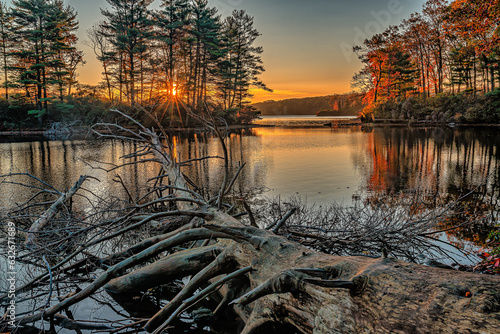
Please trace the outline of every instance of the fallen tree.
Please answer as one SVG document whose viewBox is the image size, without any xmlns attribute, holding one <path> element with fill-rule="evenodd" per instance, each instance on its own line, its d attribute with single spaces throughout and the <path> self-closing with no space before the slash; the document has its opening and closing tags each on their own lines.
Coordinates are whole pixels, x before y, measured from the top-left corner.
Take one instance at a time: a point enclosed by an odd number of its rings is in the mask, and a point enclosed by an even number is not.
<svg viewBox="0 0 500 334">
<path fill-rule="evenodd" d="M 192 190 L 192 185 L 182 172 L 183 161 L 178 160 L 166 134 L 159 135 L 131 119 L 141 129 L 137 133 L 115 125 L 118 130 L 128 134 L 127 139 L 142 144 L 141 149 L 128 157 L 143 157 L 161 164 L 162 172 L 157 179 L 168 179 L 168 183 L 156 186 L 170 193 L 142 204 L 135 203 L 119 220 L 121 229 L 103 237 L 83 244 L 45 274 L 37 277 L 17 291 L 25 291 L 46 283 L 56 273 L 61 274 L 83 269 L 93 271 L 101 269 L 100 275 L 82 290 L 74 292 L 56 303 L 49 303 L 41 310 L 16 318 L 15 323 L 19 326 L 45 319 L 51 322 L 62 317 L 61 313 L 103 288 L 113 295 L 137 294 L 184 277 L 192 277 L 167 304 L 141 324 L 148 332 L 159 333 L 168 330 L 182 313 L 218 291 L 223 296 L 213 313 L 217 314 L 226 309 L 233 309 L 245 324 L 243 334 L 262 332 L 276 324 L 289 326 L 302 333 L 492 333 L 500 331 L 500 278 L 491 276 L 484 276 L 409 263 L 390 257 L 383 249 L 379 258 L 360 256 L 337 256 L 315 251 L 292 239 L 298 236 L 290 233 L 278 234 L 281 229 L 286 231 L 286 216 L 269 229 L 246 226 L 230 214 L 234 207 L 224 202 L 239 172 L 230 178 L 226 158 L 223 181 L 217 194 L 211 198 L 204 197 Z M 104 257 L 86 252 L 86 258 L 63 267 L 70 260 L 90 247 L 156 220 L 181 215 L 184 221 L 178 229 L 146 239 L 124 250 Z M 176 206 L 170 210 L 146 215 L 139 210 L 150 208 L 159 203 Z M 224 135 L 217 129 L 214 117 L 209 112 L 205 121 L 224 144 Z M 311 240 L 308 235 L 298 235 L 304 240 Z"/>
<path fill-rule="evenodd" d="M 31 226 L 27 234 L 26 241 L 26 245 L 29 247 L 35 247 L 37 242 L 37 236 L 57 213 L 66 201 L 70 200 L 82 185 L 89 176 L 81 176 L 79 180 L 75 184 L 67 193 L 59 193 L 60 197 L 52 204 L 48 210 L 43 213 Z"/>
</svg>

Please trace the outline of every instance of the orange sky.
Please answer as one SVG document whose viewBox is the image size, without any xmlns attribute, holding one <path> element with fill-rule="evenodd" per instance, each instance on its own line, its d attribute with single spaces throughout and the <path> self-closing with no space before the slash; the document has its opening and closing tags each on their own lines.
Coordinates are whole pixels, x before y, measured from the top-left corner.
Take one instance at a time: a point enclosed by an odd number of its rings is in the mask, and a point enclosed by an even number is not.
<svg viewBox="0 0 500 334">
<path fill-rule="evenodd" d="M 360 70 L 361 64 L 351 51 L 353 46 L 361 44 L 365 38 L 382 31 L 390 24 L 398 24 L 412 12 L 420 11 L 425 0 L 248 0 L 209 0 L 209 4 L 218 8 L 221 15 L 228 16 L 235 9 L 244 9 L 255 18 L 254 26 L 261 34 L 256 43 L 264 48 L 263 60 L 266 71 L 260 77 L 275 93 L 252 89 L 254 96 L 253 102 L 325 95 L 350 91 L 350 81 L 355 72 Z M 78 33 L 81 42 L 87 39 L 85 31 L 91 26 L 102 19 L 99 8 L 107 8 L 106 0 L 67 0 L 64 2 L 75 8 L 79 12 L 80 29 Z M 80 42 L 80 47 L 85 53 L 86 65 L 80 69 L 78 78 L 81 83 L 95 84 L 100 81 L 102 69 L 90 48 Z M 160 1 L 156 1 L 152 7 L 158 7 Z"/>
</svg>

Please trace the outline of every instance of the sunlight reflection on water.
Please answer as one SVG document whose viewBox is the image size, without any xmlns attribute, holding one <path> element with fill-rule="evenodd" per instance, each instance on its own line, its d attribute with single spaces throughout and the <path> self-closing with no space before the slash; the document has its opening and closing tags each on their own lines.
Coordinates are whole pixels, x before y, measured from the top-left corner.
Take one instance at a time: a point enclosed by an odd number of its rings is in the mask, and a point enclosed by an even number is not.
<svg viewBox="0 0 500 334">
<path fill-rule="evenodd" d="M 498 196 L 500 185 L 500 171 L 498 151 L 500 135 L 496 129 L 381 128 L 364 128 L 357 126 L 341 128 L 258 128 L 232 133 L 228 140 L 231 171 L 235 172 L 242 161 L 248 163 L 235 187 L 237 193 L 244 194 L 246 189 L 261 187 L 268 190 L 257 195 L 285 197 L 299 195 L 309 203 L 323 205 L 334 201 L 350 206 L 354 197 L 385 196 L 420 188 L 424 193 L 455 196 L 473 190 L 480 196 Z M 137 148 L 132 144 L 116 141 L 52 141 L 38 140 L 0 143 L 0 174 L 29 172 L 62 191 L 70 188 L 82 174 L 92 175 L 101 181 L 90 180 L 86 186 L 91 192 L 103 198 L 125 195 L 123 187 L 113 180 L 118 172 L 134 198 L 144 193 L 147 180 L 158 175 L 159 169 L 155 164 L 135 165 L 108 173 L 98 167 L 97 160 L 109 163 L 99 167 L 108 169 L 120 162 L 120 158 Z M 177 149 L 183 160 L 223 154 L 217 140 L 204 132 L 176 137 Z M 217 191 L 216 185 L 220 184 L 222 165 L 220 160 L 205 160 L 198 164 L 187 167 L 186 171 L 200 186 L 213 193 Z M 33 192 L 2 180 L 0 184 L 0 206 L 4 208 L 24 201 Z M 90 314 L 95 318 L 111 319 L 116 315 L 108 309 L 89 302 L 74 308 L 77 318 Z M 440 239 L 470 246 L 472 239 L 468 230 L 461 234 L 439 234 Z M 84 210 L 89 204 L 79 197 L 74 204 Z M 28 266 L 19 274 L 28 276 Z M 15 181 L 26 181 L 26 177 L 16 177 Z M 40 186 L 36 181 L 30 180 L 29 184 Z"/>
</svg>

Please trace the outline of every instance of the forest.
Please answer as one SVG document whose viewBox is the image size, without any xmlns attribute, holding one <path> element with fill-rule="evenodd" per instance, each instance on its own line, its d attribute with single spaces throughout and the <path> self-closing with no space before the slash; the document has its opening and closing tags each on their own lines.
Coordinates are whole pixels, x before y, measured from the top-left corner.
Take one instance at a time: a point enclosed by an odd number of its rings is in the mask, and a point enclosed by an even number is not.
<svg viewBox="0 0 500 334">
<path fill-rule="evenodd" d="M 311 115 L 323 109 L 329 109 L 331 97 L 329 96 L 322 96 L 320 97 L 296 98 L 275 101 L 273 100 L 265 101 L 253 104 L 253 106 L 259 110 L 263 116 L 270 115 Z"/>
<path fill-rule="evenodd" d="M 453 255 L 467 255 L 439 236 L 446 232 L 479 224 L 486 227 L 498 223 L 498 198 L 462 187 L 454 198 L 419 190 L 355 199 L 354 206 L 307 206 L 298 200 L 258 198 L 258 189 L 245 189 L 237 180 L 247 172 L 243 149 L 231 149 L 231 143 L 247 141 L 229 132 L 227 124 L 249 122 L 257 112 L 250 104 L 250 87 L 269 88 L 258 78 L 264 70 L 252 17 L 239 10 L 224 18 L 204 0 L 163 0 L 159 9 L 151 9 L 152 0 L 107 0 L 108 8 L 101 11 L 103 18 L 88 31 L 88 42 L 102 66 L 102 83 L 94 87 L 78 84 L 76 70 L 84 61 L 75 32 L 78 27 L 76 11 L 61 0 L 12 0 L 12 7 L 1 5 L 0 24 L 4 96 L 0 102 L 0 123 L 6 128 L 45 128 L 57 123 L 91 125 L 88 132 L 109 143 L 119 160 L 118 164 L 102 161 L 96 151 L 106 158 L 112 156 L 94 141 L 91 154 L 53 154 L 45 140 L 38 156 L 32 146 L 21 153 L 24 159 L 48 161 L 46 166 L 63 165 L 67 172 L 73 159 L 81 161 L 87 168 L 75 180 L 58 171 L 70 186 L 56 186 L 37 169 L 32 171 L 16 166 L 11 147 L 6 163 L 12 170 L 0 177 L 6 198 L 21 192 L 25 196 L 0 211 L 2 261 L 7 264 L 0 296 L 0 332 L 19 333 L 93 332 L 118 333 L 351 333 L 496 333 L 500 331 L 500 277 L 467 272 Z M 421 13 L 354 48 L 365 66 L 352 83 L 363 92 L 322 98 L 333 112 L 363 107 L 363 118 L 390 118 L 454 120 L 459 112 L 451 104 L 467 108 L 461 117 L 472 122 L 498 119 L 498 36 L 499 2 L 456 1 L 449 5 L 439 0 L 429 0 Z M 434 131 L 427 139 L 399 132 L 393 138 L 368 126 L 352 136 L 354 142 L 366 134 L 369 159 L 355 158 L 358 165 L 373 172 L 368 179 L 368 187 L 387 182 L 387 189 L 400 184 L 393 176 L 417 164 L 417 170 L 444 173 L 434 161 L 445 142 L 456 142 L 456 152 L 480 171 L 495 169 L 496 142 L 485 135 L 488 145 L 477 147 L 457 135 Z M 499 272 L 498 229 L 490 235 L 496 250 L 484 258 L 488 270 Z M 181 141 L 171 127 L 188 127 L 196 121 L 203 126 Z M 328 143 L 344 150 L 348 128 Z M 288 154 L 293 160 L 312 160 L 305 149 Z M 79 149 L 84 141 L 60 141 L 61 146 Z M 247 177 L 260 176 L 266 167 L 253 166 Z M 324 174 L 345 177 L 331 165 Z M 322 127 L 314 133 L 331 134 L 338 129 Z M 294 131 L 295 147 L 307 136 Z M 118 188 L 106 188 L 100 181 L 109 178 Z M 95 170 L 106 174 L 100 179 L 92 174 Z M 479 167 L 471 158 L 481 154 Z M 423 141 L 427 155 L 415 143 Z M 209 150 L 208 141 L 216 143 L 218 148 Z M 267 157 L 278 160 L 280 153 Z M 411 158 L 401 155 L 410 150 Z"/>
<path fill-rule="evenodd" d="M 55 122 L 92 124 L 101 119 L 111 120 L 110 107 L 116 107 L 140 118 L 142 107 L 158 114 L 164 124 L 185 126 L 189 124 L 184 108 L 177 103 L 180 99 L 194 110 L 210 105 L 229 123 L 252 116 L 253 112 L 247 105 L 250 86 L 268 89 L 258 78 L 264 70 L 260 56 L 264 49 L 253 44 L 260 33 L 253 27 L 253 18 L 241 10 L 236 10 L 228 17 L 222 18 L 215 8 L 209 7 L 207 0 L 184 0 L 162 1 L 159 10 L 150 9 L 153 0 L 107 0 L 108 9 L 101 9 L 102 19 L 87 31 L 88 43 L 102 65 L 102 82 L 96 86 L 78 84 L 76 69 L 84 63 L 83 52 L 78 49 L 76 31 L 78 27 L 77 12 L 61 0 L 14 0 L 10 9 L 5 3 L 0 6 L 0 53 L 3 78 L 3 97 L 0 101 L 0 128 L 45 127 Z"/>
<path fill-rule="evenodd" d="M 277 101 L 271 100 L 252 104 L 252 106 L 259 110 L 262 115 L 306 115 L 329 116 L 358 116 L 362 111 L 364 106 L 363 102 L 364 94 L 360 93 L 347 93 L 343 94 L 335 94 L 327 96 L 323 96 L 303 98 L 294 98 Z"/>
<path fill-rule="evenodd" d="M 496 0 L 455 0 L 450 3 L 444 0 L 427 0 L 421 13 L 415 13 L 398 25 L 389 27 L 384 31 L 365 40 L 363 44 L 355 47 L 354 50 L 363 64 L 363 68 L 352 78 L 352 87 L 366 93 L 363 115 L 365 119 L 421 120 L 434 122 L 489 123 L 498 123 L 500 119 L 500 2 Z"/>
</svg>

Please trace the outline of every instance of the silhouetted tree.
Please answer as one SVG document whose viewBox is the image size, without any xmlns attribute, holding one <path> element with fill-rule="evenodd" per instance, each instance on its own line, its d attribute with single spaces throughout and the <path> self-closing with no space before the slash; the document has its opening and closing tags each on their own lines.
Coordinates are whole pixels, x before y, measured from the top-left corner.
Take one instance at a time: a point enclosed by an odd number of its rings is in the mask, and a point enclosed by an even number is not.
<svg viewBox="0 0 500 334">
<path fill-rule="evenodd" d="M 102 14 L 106 17 L 102 25 L 103 34 L 110 42 L 113 46 L 114 50 L 113 55 L 118 66 L 115 73 L 119 83 L 120 95 L 120 102 L 122 99 L 123 86 L 126 86 L 126 94 L 129 101 L 132 105 L 136 102 L 137 94 L 137 77 L 141 75 L 141 66 L 144 62 L 144 60 L 150 39 L 151 29 L 148 7 L 154 0 L 106 0 L 111 6 L 112 10 L 105 10 L 101 9 Z M 143 85 L 142 76 L 138 81 Z"/>
<path fill-rule="evenodd" d="M 4 77 L 5 98 L 8 99 L 9 97 L 9 69 L 8 67 L 11 49 L 13 44 L 11 36 L 12 32 L 12 24 L 13 18 L 6 4 L 0 2 L 0 50 L 2 57 L 2 61 Z"/>
</svg>

